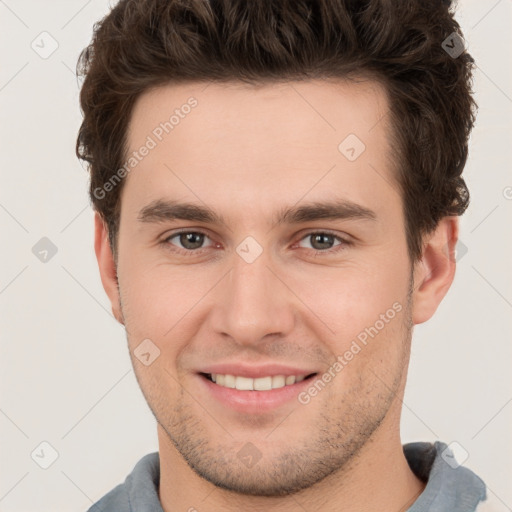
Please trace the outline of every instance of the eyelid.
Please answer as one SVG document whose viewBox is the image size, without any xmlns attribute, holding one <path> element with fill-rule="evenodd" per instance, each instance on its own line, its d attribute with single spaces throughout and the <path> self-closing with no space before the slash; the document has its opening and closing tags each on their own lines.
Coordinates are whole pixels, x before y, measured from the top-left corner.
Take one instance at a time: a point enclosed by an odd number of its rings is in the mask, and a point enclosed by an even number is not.
<svg viewBox="0 0 512 512">
<path fill-rule="evenodd" d="M 194 253 L 198 253 L 205 249 L 212 246 L 216 243 L 209 234 L 208 232 L 201 228 L 182 228 L 170 233 L 165 234 L 162 239 L 159 243 L 164 245 L 167 244 L 172 245 L 176 248 L 177 252 Z M 170 243 L 169 240 L 178 236 L 184 233 L 191 233 L 204 235 L 207 238 L 212 242 L 211 245 L 194 250 L 188 250 L 175 245 Z"/>
<path fill-rule="evenodd" d="M 205 229 L 201 228 L 182 228 L 164 235 L 160 243 L 163 245 L 173 245 L 175 248 L 176 252 L 178 252 L 190 254 L 197 253 L 197 254 L 210 247 L 215 246 L 216 243 Z M 305 248 L 317 254 L 322 253 L 329 254 L 335 252 L 339 248 L 345 246 L 352 245 L 353 241 L 349 235 L 342 235 L 334 231 L 327 229 L 314 229 L 313 228 L 301 233 L 298 239 L 293 245 L 294 246 L 313 234 L 324 234 L 332 236 L 340 242 L 339 244 L 330 249 L 320 250 Z M 170 243 L 169 240 L 183 233 L 194 233 L 203 235 L 212 242 L 209 246 L 193 250 L 181 248 Z"/>
<path fill-rule="evenodd" d="M 326 229 L 311 229 L 301 234 L 297 242 L 294 243 L 294 246 L 301 242 L 308 237 L 312 235 L 318 234 L 329 235 L 341 242 L 331 248 L 323 250 L 312 249 L 306 248 L 315 252 L 316 254 L 323 253 L 327 254 L 331 254 L 337 250 L 350 245 L 353 245 L 353 241 L 349 235 L 342 235 L 337 232 Z"/>
<path fill-rule="evenodd" d="M 309 235 L 316 234 L 326 234 L 348 241 L 351 237 L 347 234 L 338 232 L 333 230 L 327 229 L 325 229 L 311 228 L 307 230 L 300 234 L 301 235 L 301 239 Z"/>
</svg>

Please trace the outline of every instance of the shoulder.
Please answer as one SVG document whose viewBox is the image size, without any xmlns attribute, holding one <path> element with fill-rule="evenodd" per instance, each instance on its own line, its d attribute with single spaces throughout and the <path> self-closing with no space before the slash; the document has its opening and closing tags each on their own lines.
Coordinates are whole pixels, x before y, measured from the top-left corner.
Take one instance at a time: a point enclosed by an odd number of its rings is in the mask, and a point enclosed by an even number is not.
<svg viewBox="0 0 512 512">
<path fill-rule="evenodd" d="M 89 508 L 87 512 L 160 512 L 162 511 L 159 501 L 158 495 L 159 473 L 159 453 L 155 452 L 146 455 L 140 459 L 122 484 L 118 485 Z"/>
<path fill-rule="evenodd" d="M 120 484 L 110 491 L 98 501 L 89 508 L 86 512 L 131 512 L 131 509 L 125 483 Z"/>
</svg>

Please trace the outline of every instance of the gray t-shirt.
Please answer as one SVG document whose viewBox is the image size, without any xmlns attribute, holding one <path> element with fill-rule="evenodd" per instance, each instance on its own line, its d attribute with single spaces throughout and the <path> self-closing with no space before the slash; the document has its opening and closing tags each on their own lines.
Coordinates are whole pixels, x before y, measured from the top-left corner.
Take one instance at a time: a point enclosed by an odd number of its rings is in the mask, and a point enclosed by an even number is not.
<svg viewBox="0 0 512 512">
<path fill-rule="evenodd" d="M 403 446 L 404 453 L 411 469 L 421 480 L 427 483 L 424 490 L 407 512 L 479 512 L 486 497 L 486 488 L 484 482 L 470 470 L 457 464 L 451 451 L 445 443 L 437 441 L 433 444 L 424 442 L 409 443 Z M 90 508 L 86 512 L 163 512 L 158 496 L 159 475 L 160 470 L 158 451 L 146 455 L 138 462 L 122 484 L 117 486 Z"/>
</svg>

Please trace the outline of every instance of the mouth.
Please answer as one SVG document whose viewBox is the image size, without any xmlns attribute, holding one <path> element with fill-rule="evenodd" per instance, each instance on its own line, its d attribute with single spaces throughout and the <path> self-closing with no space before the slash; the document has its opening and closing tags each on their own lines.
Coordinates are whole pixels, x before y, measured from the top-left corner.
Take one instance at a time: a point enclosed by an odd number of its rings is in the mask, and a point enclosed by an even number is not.
<svg viewBox="0 0 512 512">
<path fill-rule="evenodd" d="M 218 386 L 231 389 L 235 389 L 239 391 L 259 391 L 257 392 L 269 391 L 291 386 L 313 378 L 318 373 L 312 373 L 305 375 L 271 375 L 255 378 L 226 374 L 200 373 L 201 376 Z"/>
<path fill-rule="evenodd" d="M 287 375 L 280 374 L 276 375 L 269 375 L 261 374 L 257 377 L 252 378 L 245 375 L 239 375 L 201 372 L 196 374 L 198 378 L 198 382 L 203 398 L 211 397 L 213 404 L 221 407 L 224 412 L 228 411 L 246 416 L 250 415 L 255 416 L 279 411 L 283 406 L 300 406 L 298 399 L 300 393 L 310 386 L 318 372 L 305 374 Z"/>
</svg>

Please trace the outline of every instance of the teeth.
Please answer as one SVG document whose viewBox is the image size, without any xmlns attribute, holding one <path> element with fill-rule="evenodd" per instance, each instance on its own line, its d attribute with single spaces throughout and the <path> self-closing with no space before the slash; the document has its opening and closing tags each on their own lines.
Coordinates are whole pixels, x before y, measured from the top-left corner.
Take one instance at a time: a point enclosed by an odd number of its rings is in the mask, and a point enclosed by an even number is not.
<svg viewBox="0 0 512 512">
<path fill-rule="evenodd" d="M 234 387 L 238 390 L 253 390 L 254 388 L 254 380 L 255 379 L 238 376 L 237 377 L 233 377 L 234 382 L 235 380 L 235 385 Z"/>
<path fill-rule="evenodd" d="M 236 383 L 235 381 L 235 377 L 231 375 L 225 375 L 224 378 L 224 386 L 230 388 L 235 388 Z"/>
<path fill-rule="evenodd" d="M 285 386 L 285 377 L 281 375 L 279 376 L 273 376 L 272 379 L 272 387 L 273 389 L 280 388 Z"/>
<path fill-rule="evenodd" d="M 269 377 L 255 378 L 254 381 L 253 389 L 262 391 L 267 390 L 271 390 L 272 388 L 272 377 L 268 376 Z"/>
<path fill-rule="evenodd" d="M 286 376 L 282 375 L 261 377 L 256 379 L 246 377 L 220 374 L 211 374 L 212 381 L 223 387 L 233 388 L 239 390 L 250 390 L 265 391 L 279 388 L 301 382 L 305 379 L 306 375 L 294 376 Z"/>
</svg>

